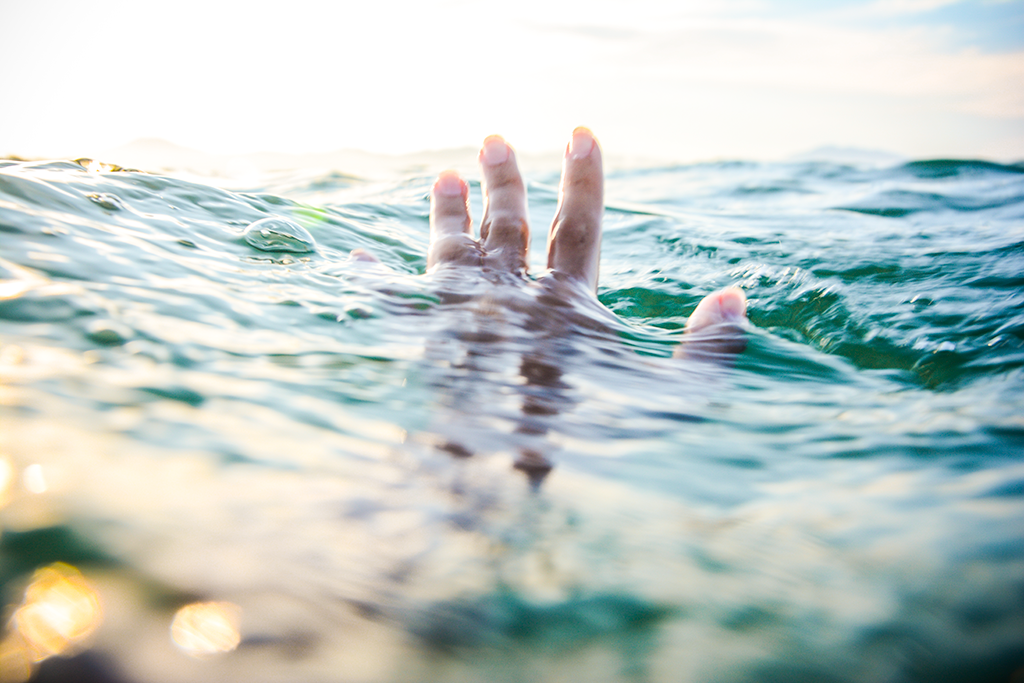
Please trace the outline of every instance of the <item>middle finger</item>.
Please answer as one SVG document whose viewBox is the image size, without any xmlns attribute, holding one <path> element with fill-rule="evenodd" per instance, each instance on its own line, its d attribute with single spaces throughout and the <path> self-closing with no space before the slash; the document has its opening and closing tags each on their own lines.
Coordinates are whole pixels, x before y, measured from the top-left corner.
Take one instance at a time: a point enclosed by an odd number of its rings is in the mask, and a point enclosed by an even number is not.
<svg viewBox="0 0 1024 683">
<path fill-rule="evenodd" d="M 489 265 L 501 270 L 518 273 L 526 272 L 529 237 L 526 190 L 516 162 L 515 152 L 501 136 L 493 135 L 485 139 L 479 158 L 483 176 L 484 213 L 480 229 L 480 240 L 487 254 L 486 259 Z"/>
</svg>

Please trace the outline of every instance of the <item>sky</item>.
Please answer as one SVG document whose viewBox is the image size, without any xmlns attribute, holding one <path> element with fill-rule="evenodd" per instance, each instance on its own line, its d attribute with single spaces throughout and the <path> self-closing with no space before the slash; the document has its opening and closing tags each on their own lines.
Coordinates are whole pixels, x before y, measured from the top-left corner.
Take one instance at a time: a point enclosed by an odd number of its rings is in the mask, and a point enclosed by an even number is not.
<svg viewBox="0 0 1024 683">
<path fill-rule="evenodd" d="M 480 2 L 467 0 L 233 1 L 0 0 L 0 154 L 28 157 L 93 157 L 137 139 L 154 138 L 215 154 L 262 152 L 310 153 L 354 149 L 393 154 L 478 145 L 487 134 L 500 133 L 521 151 L 559 151 L 577 124 L 593 128 L 607 153 L 664 160 L 777 159 L 826 145 L 881 150 L 915 158 L 981 158 L 1003 161 L 1024 160 L 1024 0 L 625 0 Z"/>
</svg>

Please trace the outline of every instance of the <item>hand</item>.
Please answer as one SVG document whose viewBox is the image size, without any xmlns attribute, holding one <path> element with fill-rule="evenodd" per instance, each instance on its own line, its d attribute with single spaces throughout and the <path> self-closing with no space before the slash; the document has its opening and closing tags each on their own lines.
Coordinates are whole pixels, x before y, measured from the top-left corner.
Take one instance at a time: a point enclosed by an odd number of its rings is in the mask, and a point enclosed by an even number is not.
<svg viewBox="0 0 1024 683">
<path fill-rule="evenodd" d="M 476 265 L 494 270 L 524 275 L 528 267 L 527 257 L 530 238 L 525 187 L 519 172 L 514 151 L 500 136 L 490 136 L 485 140 L 479 156 L 483 177 L 484 210 L 479 241 L 473 239 L 468 204 L 468 185 L 453 170 L 441 173 L 432 190 L 430 215 L 431 239 L 428 257 L 428 270 L 449 264 Z M 600 148 L 589 130 L 577 128 L 566 150 L 558 207 L 548 238 L 548 268 L 554 273 L 579 282 L 593 293 L 597 288 L 603 204 L 603 174 Z"/>
<path fill-rule="evenodd" d="M 514 463 L 538 487 L 551 468 L 553 446 L 545 437 L 559 415 L 575 403 L 564 379 L 566 369 L 562 343 L 587 328 L 609 329 L 618 324 L 616 316 L 597 301 L 603 194 L 602 150 L 590 130 L 577 128 L 566 148 L 557 209 L 547 238 L 547 269 L 538 278 L 527 277 L 530 234 L 525 186 L 517 165 L 515 152 L 499 135 L 486 138 L 478 158 L 482 171 L 484 207 L 479 239 L 473 238 L 468 185 L 455 171 L 443 171 L 431 187 L 430 238 L 427 261 L 428 274 L 439 283 L 441 301 L 473 315 L 453 318 L 457 328 L 446 339 L 458 339 L 463 346 L 440 343 L 426 353 L 441 368 L 456 368 L 438 379 L 440 410 L 432 429 L 437 447 L 459 458 L 499 447 L 519 453 Z M 705 296 L 689 318 L 683 342 L 674 354 L 677 358 L 725 364 L 745 348 L 746 299 L 741 289 L 732 287 Z M 510 434 L 496 435 L 470 423 L 498 401 L 489 395 L 487 360 L 501 356 L 504 349 L 518 360 L 521 382 L 515 385 L 522 396 L 521 414 Z M 359 260 L 376 261 L 373 256 L 359 249 L 352 255 Z"/>
<path fill-rule="evenodd" d="M 484 211 L 479 240 L 473 238 L 468 202 L 469 187 L 455 171 L 446 171 L 440 174 L 431 191 L 429 271 L 448 266 L 476 266 L 486 271 L 525 276 L 530 238 L 525 187 L 516 162 L 515 152 L 500 136 L 494 135 L 485 139 L 479 158 L 483 176 Z M 581 127 L 575 130 L 566 149 L 557 210 L 548 235 L 547 248 L 547 273 L 538 280 L 548 279 L 573 284 L 595 296 L 598 282 L 603 204 L 603 173 L 601 147 L 588 129 Z M 675 352 L 677 357 L 702 358 L 729 358 L 744 349 L 742 325 L 746 318 L 746 300 L 741 288 L 731 287 L 705 296 L 689 319 L 684 344 Z M 566 293 L 574 288 L 561 287 Z"/>
</svg>

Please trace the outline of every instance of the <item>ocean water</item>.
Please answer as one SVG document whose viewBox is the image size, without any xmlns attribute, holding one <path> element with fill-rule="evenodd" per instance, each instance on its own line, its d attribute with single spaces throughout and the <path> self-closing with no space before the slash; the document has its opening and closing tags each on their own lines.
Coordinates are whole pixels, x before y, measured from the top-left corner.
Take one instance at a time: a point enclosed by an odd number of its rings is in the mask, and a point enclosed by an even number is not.
<svg viewBox="0 0 1024 683">
<path fill-rule="evenodd" d="M 0 647 L 0 680 L 203 681 L 502 682 L 1011 681 L 1024 675 L 1024 167 L 966 160 L 851 163 L 827 158 L 783 163 L 724 162 L 608 171 L 599 299 L 602 306 L 565 306 L 543 323 L 520 314 L 473 273 L 425 274 L 429 187 L 438 168 L 399 168 L 382 176 L 298 170 L 242 180 L 130 171 L 92 161 L 0 162 L 0 579 L 8 620 Z M 730 283 L 743 287 L 750 302 L 746 350 L 727 366 L 671 358 L 699 298 Z M 557 202 L 557 166 L 527 174 L 536 273 L 543 264 L 544 234 Z M 376 253 L 383 268 L 348 258 L 356 247 Z M 471 175 L 471 204 L 480 216 L 479 183 Z"/>
</svg>

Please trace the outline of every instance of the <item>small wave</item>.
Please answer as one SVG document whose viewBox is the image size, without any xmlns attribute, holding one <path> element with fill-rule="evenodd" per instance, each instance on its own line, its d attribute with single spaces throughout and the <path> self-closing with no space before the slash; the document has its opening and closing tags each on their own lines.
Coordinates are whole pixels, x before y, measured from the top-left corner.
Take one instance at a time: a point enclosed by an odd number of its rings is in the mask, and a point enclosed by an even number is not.
<svg viewBox="0 0 1024 683">
<path fill-rule="evenodd" d="M 1024 196 L 1014 193 L 998 197 L 989 197 L 972 195 L 928 192 L 918 192 L 906 190 L 887 190 L 863 199 L 856 203 L 836 207 L 837 209 L 884 217 L 900 218 L 921 212 L 933 212 L 946 210 L 960 212 L 974 212 L 1024 205 Z"/>
<path fill-rule="evenodd" d="M 1024 174 L 1024 164 L 1019 163 L 1009 164 L 1000 164 L 994 162 L 979 160 L 934 159 L 909 162 L 897 169 L 917 178 L 930 179 L 970 176 L 986 176 L 994 174 L 1010 174 L 1015 175 Z"/>
</svg>

